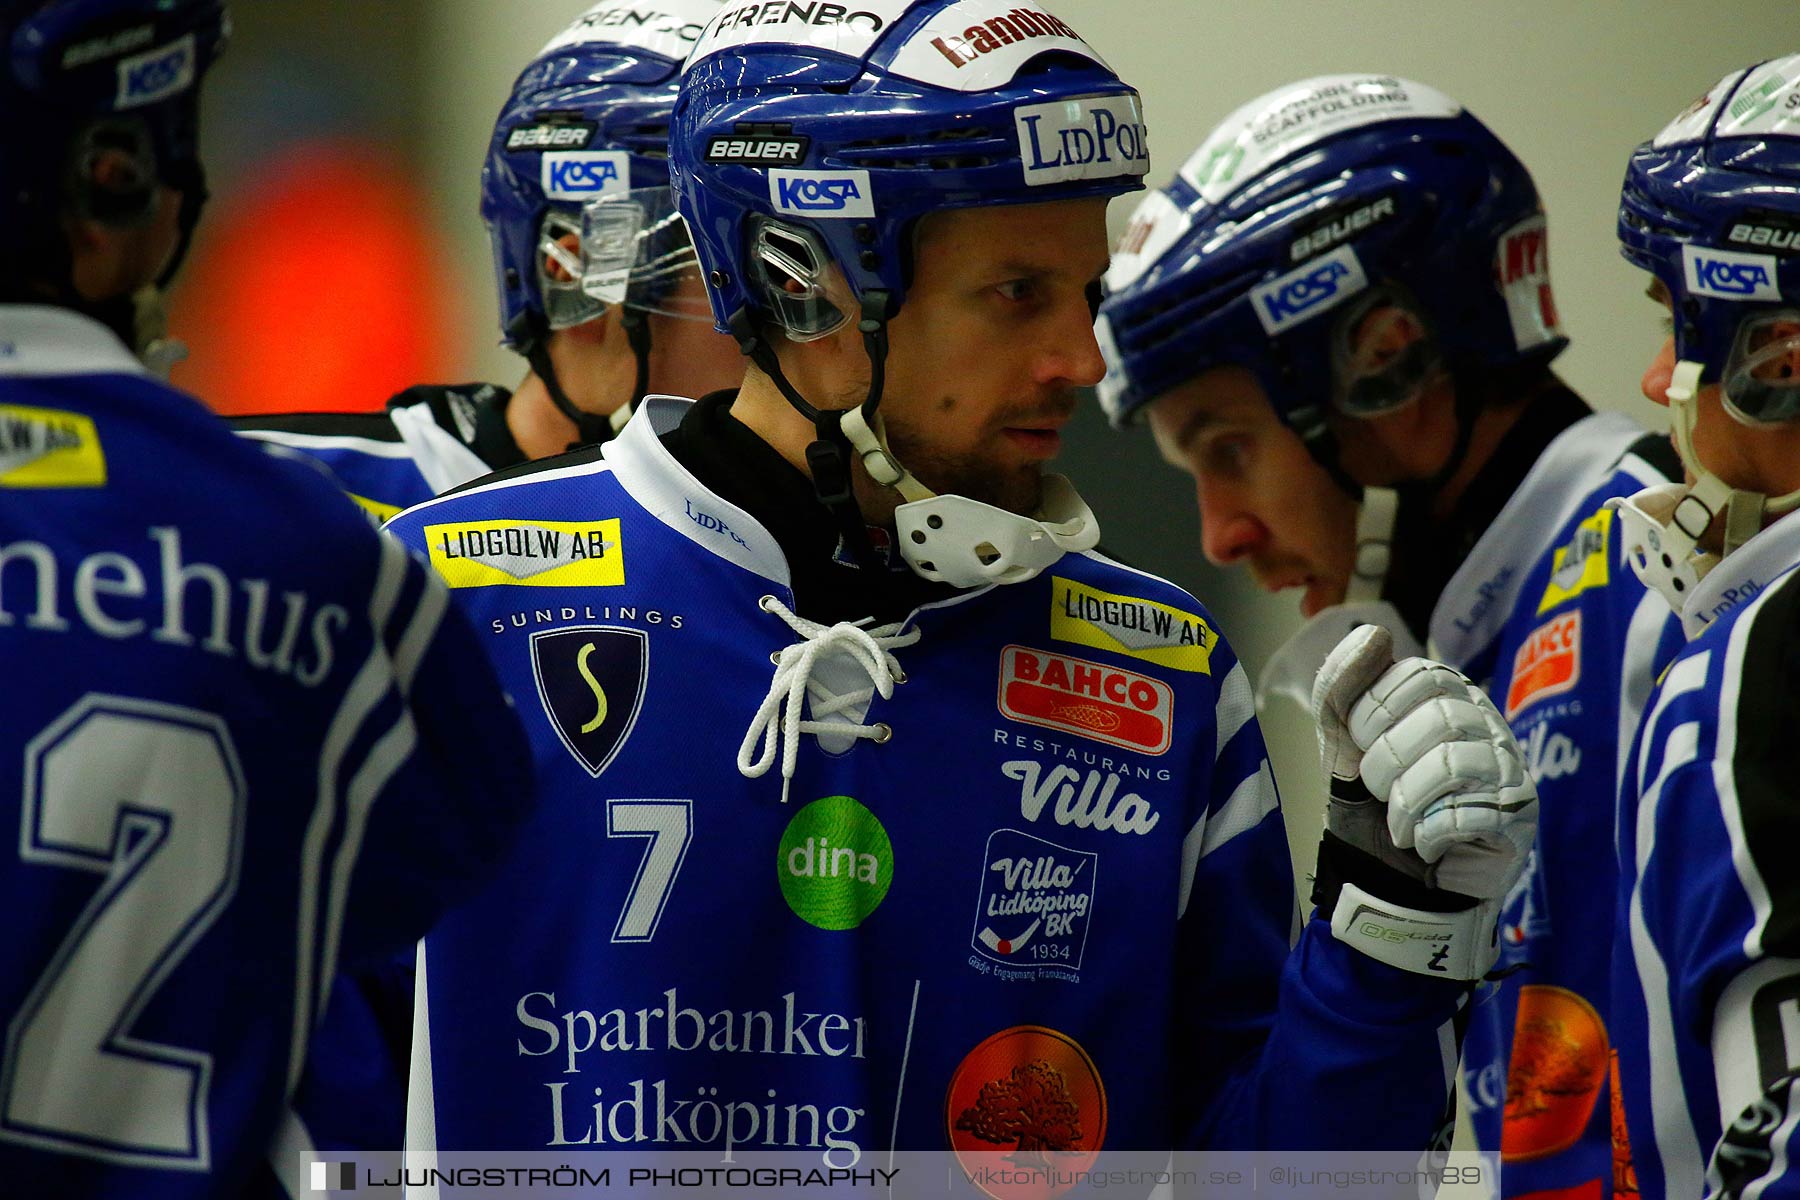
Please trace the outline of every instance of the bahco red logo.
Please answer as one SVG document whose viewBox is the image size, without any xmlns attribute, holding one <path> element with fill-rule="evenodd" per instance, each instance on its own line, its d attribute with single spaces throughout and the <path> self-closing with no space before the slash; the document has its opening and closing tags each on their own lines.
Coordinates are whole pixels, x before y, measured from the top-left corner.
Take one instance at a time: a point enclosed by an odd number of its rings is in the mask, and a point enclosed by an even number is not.
<svg viewBox="0 0 1800 1200">
<path fill-rule="evenodd" d="M 1579 683 L 1580 674 L 1581 611 L 1577 609 L 1554 619 L 1532 631 L 1516 653 L 1512 679 L 1507 691 L 1506 716 L 1508 721 L 1529 705 L 1542 699 L 1569 691 Z"/>
<path fill-rule="evenodd" d="M 1001 713 L 1014 720 L 1067 732 L 1118 747 L 1153 755 L 1165 753 L 1171 742 L 1173 690 L 1161 680 L 1092 661 L 1010 645 L 1002 653 L 998 702 Z"/>
</svg>

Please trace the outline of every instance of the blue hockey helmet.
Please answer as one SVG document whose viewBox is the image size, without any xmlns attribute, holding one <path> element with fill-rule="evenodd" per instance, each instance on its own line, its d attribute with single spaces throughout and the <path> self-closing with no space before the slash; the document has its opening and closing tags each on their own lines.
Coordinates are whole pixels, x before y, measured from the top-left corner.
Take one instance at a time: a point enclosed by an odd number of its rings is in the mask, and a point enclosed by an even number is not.
<svg viewBox="0 0 1800 1200">
<path fill-rule="evenodd" d="M 1244 104 L 1212 132 L 1167 187 L 1146 197 L 1114 257 L 1097 331 L 1109 365 L 1099 396 L 1114 425 L 1124 426 L 1157 395 L 1215 366 L 1236 365 L 1253 371 L 1279 415 L 1319 453 L 1329 405 L 1355 415 L 1375 415 L 1409 399 L 1431 360 L 1456 369 L 1546 363 L 1565 347 L 1550 289 L 1543 213 L 1533 181 L 1519 160 L 1476 118 L 1436 89 L 1390 75 L 1333 75 L 1298 81 Z M 1407 372 L 1359 375 L 1349 347 L 1360 316 L 1391 298 L 1409 305 L 1427 325 L 1436 356 L 1414 356 Z"/>
<path fill-rule="evenodd" d="M 8 115 L 0 130 L 0 274 L 15 281 L 22 272 L 52 285 L 66 285 L 67 251 L 59 223 L 65 213 L 111 222 L 133 223 L 149 215 L 159 184 L 183 192 L 183 251 L 206 195 L 197 136 L 198 85 L 229 39 L 229 21 L 222 0 L 0 0 L 0 111 Z M 87 169 L 100 152 L 117 152 L 129 169 L 102 182 Z"/>
<path fill-rule="evenodd" d="M 1673 308 L 1676 360 L 1687 367 L 1690 388 L 1704 382 L 1721 382 L 1725 406 L 1740 422 L 1762 424 L 1800 419 L 1800 381 L 1763 368 L 1786 356 L 1786 340 L 1773 333 L 1800 320 L 1800 54 L 1730 73 L 1629 157 L 1617 226 L 1624 256 L 1663 283 Z"/>
<path fill-rule="evenodd" d="M 1657 486 L 1618 501 L 1623 541 L 1636 574 L 1674 606 L 1691 637 L 1713 618 L 1704 608 L 1688 612 L 1687 600 L 1711 568 L 1757 534 L 1767 519 L 1800 508 L 1800 488 L 1777 497 L 1728 483 L 1701 460 L 1694 442 L 1701 385 L 1717 382 L 1725 410 L 1743 425 L 1765 425 L 1800 420 L 1800 378 L 1791 371 L 1800 329 L 1800 55 L 1792 55 L 1728 74 L 1631 155 L 1625 175 L 1618 224 L 1623 255 L 1659 280 L 1671 305 L 1676 362 L 1666 389 L 1672 435 L 1692 482 Z M 1718 553 L 1708 549 L 1708 534 L 1721 514 L 1725 518 Z"/>
<path fill-rule="evenodd" d="M 961 586 L 1029 579 L 1066 551 L 1091 548 L 1099 534 L 1091 512 L 1061 477 L 1047 477 L 1040 511 L 1026 517 L 962 496 L 937 496 L 911 475 L 886 446 L 880 417 L 889 321 L 902 309 L 912 269 L 912 235 L 920 219 L 936 211 L 1114 196 L 1138 188 L 1150 161 L 1139 97 L 1072 28 L 1036 4 L 1008 4 L 1007 0 L 849 0 L 841 4 L 732 0 L 708 25 L 686 66 L 670 137 L 670 181 L 695 243 L 717 328 L 730 333 L 820 435 L 806 451 L 816 496 L 837 518 L 857 559 L 873 561 L 851 486 L 849 454 L 856 452 L 873 480 L 905 498 L 893 515 L 902 554 L 917 574 Z M 855 318 L 872 366 L 866 399 L 849 411 L 816 408 L 786 380 L 768 335 L 806 342 L 833 333 Z M 828 292 L 834 266 L 848 285 L 858 312 L 847 312 Z"/>
<path fill-rule="evenodd" d="M 495 124 L 482 176 L 481 212 L 492 241 L 503 338 L 522 353 L 549 332 L 590 320 L 616 302 L 638 310 L 656 310 L 680 271 L 694 268 L 691 246 L 668 194 L 668 122 L 676 98 L 680 65 L 719 6 L 720 0 L 668 0 L 648 8 L 617 0 L 602 0 L 557 35 L 520 74 Z M 558 281 L 546 271 L 547 258 L 561 262 L 573 281 Z M 580 236 L 579 251 L 570 251 L 559 243 L 571 233 Z"/>
<path fill-rule="evenodd" d="M 910 233 L 918 219 L 937 210 L 1111 196 L 1138 188 L 1149 163 L 1139 97 L 1074 30 L 1038 5 L 994 0 L 858 0 L 838 6 L 735 0 L 712 20 L 689 61 L 671 135 L 671 177 L 679 206 L 693 234 L 718 329 L 740 334 L 767 321 L 795 341 L 821 337 L 851 318 L 824 297 L 822 283 L 828 265 L 838 266 L 860 303 L 883 320 L 899 311 L 910 279 Z"/>
</svg>

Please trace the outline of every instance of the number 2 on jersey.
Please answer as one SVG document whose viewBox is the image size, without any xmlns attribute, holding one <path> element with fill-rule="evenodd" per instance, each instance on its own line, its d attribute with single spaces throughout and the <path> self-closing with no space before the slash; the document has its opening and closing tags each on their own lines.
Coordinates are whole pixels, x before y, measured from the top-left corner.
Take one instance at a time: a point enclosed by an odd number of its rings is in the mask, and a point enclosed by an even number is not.
<svg viewBox="0 0 1800 1200">
<path fill-rule="evenodd" d="M 178 706 L 91 692 L 28 743 L 19 850 L 28 867 L 71 869 L 101 875 L 103 879 L 8 1027 L 0 1089 L 0 1138 L 120 1163 L 200 1171 L 211 1166 L 206 1099 L 213 1065 L 210 1054 L 136 1038 L 131 1028 L 161 985 L 222 912 L 236 890 L 243 837 L 245 785 L 232 740 L 220 717 Z"/>
</svg>

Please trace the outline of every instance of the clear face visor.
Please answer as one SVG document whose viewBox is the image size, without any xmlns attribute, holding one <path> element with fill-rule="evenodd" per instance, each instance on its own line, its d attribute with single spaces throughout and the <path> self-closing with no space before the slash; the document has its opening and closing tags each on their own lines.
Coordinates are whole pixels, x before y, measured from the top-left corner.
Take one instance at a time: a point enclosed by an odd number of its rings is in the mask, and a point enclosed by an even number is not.
<svg viewBox="0 0 1800 1200">
<path fill-rule="evenodd" d="M 750 282 L 789 339 L 796 342 L 816 341 L 841 329 L 850 319 L 846 309 L 828 295 L 831 259 L 822 239 L 809 230 L 763 220 L 754 227 L 749 264 Z"/>
<path fill-rule="evenodd" d="M 1732 416 L 1746 425 L 1758 426 L 1800 421 L 1800 373 L 1794 368 L 1800 360 L 1800 309 L 1790 308 L 1757 314 L 1741 321 L 1722 375 L 1723 403 Z"/>
<path fill-rule="evenodd" d="M 539 246 L 539 282 L 550 329 L 563 329 L 592 320 L 614 305 L 690 320 L 712 322 L 691 240 L 667 186 L 637 190 L 595 198 L 576 211 L 554 208 L 544 217 Z M 551 262 L 561 269 L 553 274 Z"/>
<path fill-rule="evenodd" d="M 1334 405 L 1349 416 L 1372 417 L 1396 410 L 1414 401 L 1439 362 L 1434 338 L 1416 303 L 1406 291 L 1392 284 L 1378 287 L 1357 298 L 1335 319 L 1330 338 Z"/>
</svg>

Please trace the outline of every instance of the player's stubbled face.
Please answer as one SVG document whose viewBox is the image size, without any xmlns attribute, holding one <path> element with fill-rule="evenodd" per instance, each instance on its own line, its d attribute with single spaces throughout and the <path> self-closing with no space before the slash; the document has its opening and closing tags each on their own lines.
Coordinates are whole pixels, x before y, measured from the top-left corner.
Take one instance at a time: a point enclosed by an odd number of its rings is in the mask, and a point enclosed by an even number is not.
<svg viewBox="0 0 1800 1200">
<path fill-rule="evenodd" d="M 916 235 L 915 272 L 901 311 L 890 327 L 890 353 L 882 412 L 895 455 L 928 486 L 1027 514 L 1040 504 L 1042 466 L 1060 450 L 1060 429 L 1076 411 L 1077 389 L 1095 385 L 1105 372 L 1087 296 L 1108 262 L 1104 198 L 945 211 L 923 219 Z"/>
<path fill-rule="evenodd" d="M 1281 422 L 1253 374 L 1241 367 L 1214 368 L 1156 398 L 1148 419 L 1162 457 L 1194 477 L 1205 556 L 1219 566 L 1245 566 L 1264 590 L 1304 589 L 1301 608 L 1306 617 L 1343 600 L 1354 564 L 1356 505 L 1314 460 L 1299 437 Z"/>
</svg>

